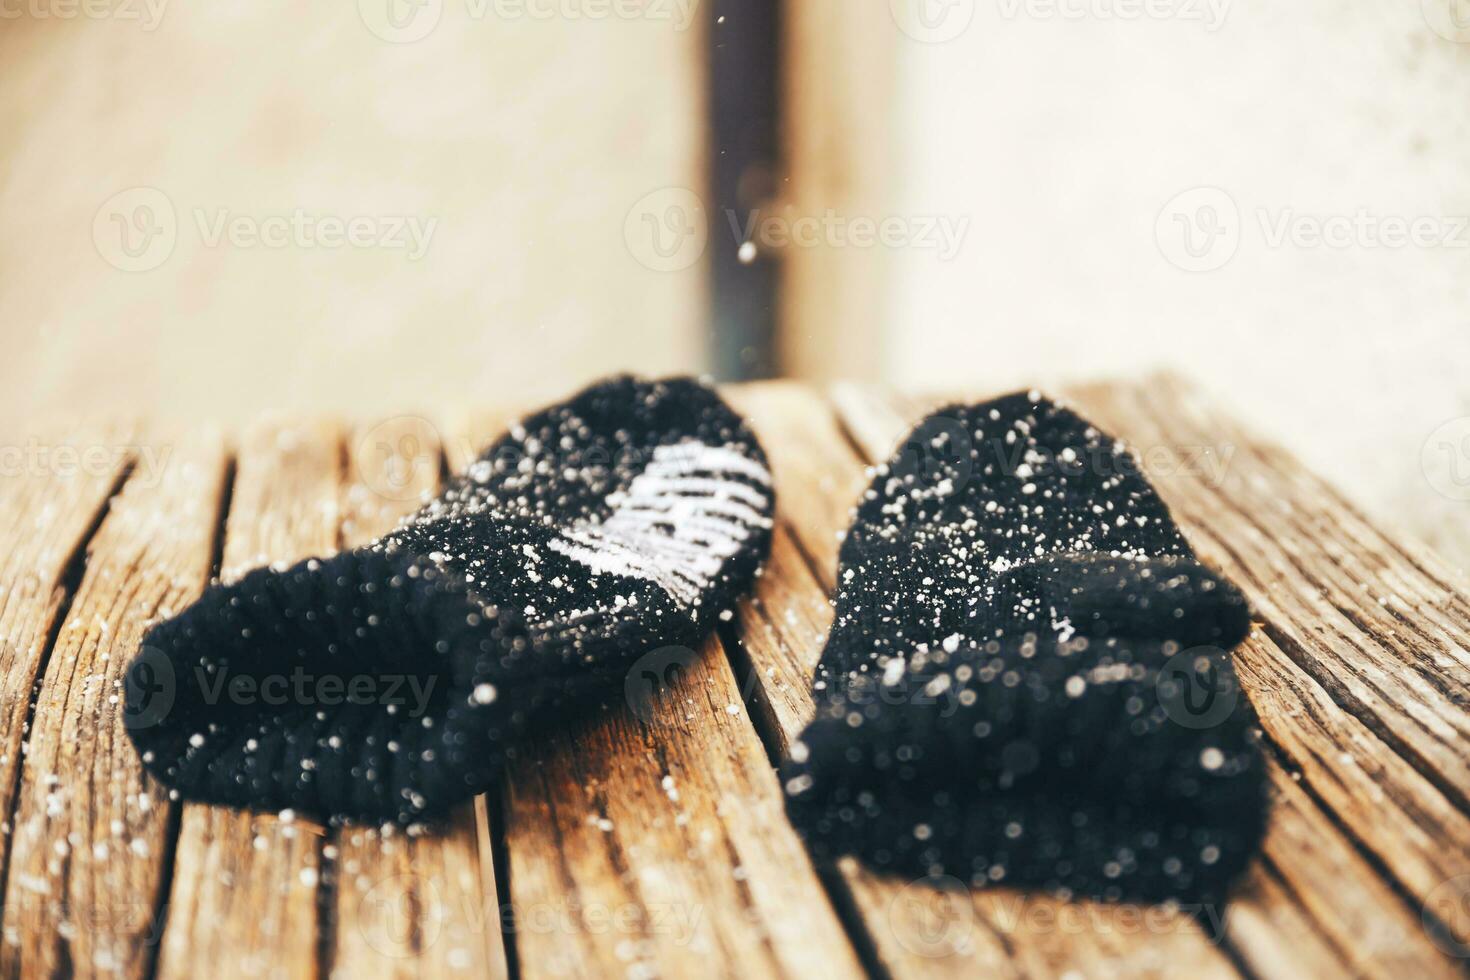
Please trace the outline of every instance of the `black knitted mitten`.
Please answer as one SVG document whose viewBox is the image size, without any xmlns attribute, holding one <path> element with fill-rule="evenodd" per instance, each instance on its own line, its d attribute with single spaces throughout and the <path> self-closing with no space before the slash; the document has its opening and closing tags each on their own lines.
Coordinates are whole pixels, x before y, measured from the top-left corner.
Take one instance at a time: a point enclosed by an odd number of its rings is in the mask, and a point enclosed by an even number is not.
<svg viewBox="0 0 1470 980">
<path fill-rule="evenodd" d="M 943 410 L 917 427 L 896 459 L 878 469 L 841 550 L 837 617 L 814 678 L 818 717 L 795 744 L 783 772 L 790 814 L 814 851 L 825 857 L 854 852 L 876 866 L 911 875 L 946 874 L 976 885 L 1005 881 L 1093 897 L 1218 902 L 1258 845 L 1264 822 L 1264 774 L 1252 707 L 1239 691 L 1228 653 L 1250 630 L 1248 606 L 1236 588 L 1198 562 L 1130 452 L 1075 414 L 1032 393 Z"/>
<path fill-rule="evenodd" d="M 747 587 L 769 547 L 773 496 L 764 453 L 747 427 L 711 389 L 687 378 L 650 383 L 617 377 L 519 422 L 445 491 L 390 534 L 368 546 L 279 570 L 257 569 L 232 584 L 211 586 L 194 606 L 149 631 L 127 677 L 128 728 L 148 770 L 185 799 L 405 823 L 442 815 L 452 805 L 485 789 L 503 761 L 508 740 L 535 718 L 620 681 L 634 657 L 663 645 L 695 645 Z"/>
</svg>

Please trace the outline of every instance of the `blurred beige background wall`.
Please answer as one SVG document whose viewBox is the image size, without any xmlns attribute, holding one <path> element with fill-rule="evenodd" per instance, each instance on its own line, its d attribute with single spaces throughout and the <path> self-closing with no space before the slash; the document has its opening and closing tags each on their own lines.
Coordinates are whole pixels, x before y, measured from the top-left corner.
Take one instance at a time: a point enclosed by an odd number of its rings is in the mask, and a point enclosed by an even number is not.
<svg viewBox="0 0 1470 980">
<path fill-rule="evenodd" d="M 0 425 L 24 428 L 33 417 L 95 410 L 237 420 L 270 411 L 333 410 L 359 416 L 455 404 L 548 398 L 613 369 L 705 371 L 710 366 L 709 239 L 748 234 L 753 256 L 780 263 L 778 363 L 787 374 L 975 391 L 1062 377 L 1139 374 L 1162 365 L 1183 371 L 1383 517 L 1470 561 L 1470 114 L 1470 0 L 1403 0 L 1345 7 L 1329 0 L 790 0 L 784 6 L 783 178 L 778 197 L 749 212 L 709 213 L 708 66 L 713 13 L 704 0 L 369 0 L 324 4 L 120 0 L 100 6 L 41 0 L 0 8 L 0 333 L 5 366 Z"/>
<path fill-rule="evenodd" d="M 99 408 L 186 417 L 244 418 L 268 409 L 346 409 L 358 415 L 415 406 L 557 395 L 573 384 L 617 369 L 700 370 L 705 365 L 706 273 L 698 262 L 666 272 L 657 253 L 630 248 L 624 223 L 640 198 L 665 188 L 699 187 L 705 173 L 704 86 L 706 27 L 694 0 L 587 6 L 579 17 L 546 0 L 348 0 L 340 2 L 118 0 L 95 16 L 70 3 L 6 4 L 0 28 L 0 325 L 6 383 L 0 386 L 0 423 L 22 424 L 35 415 Z"/>
<path fill-rule="evenodd" d="M 870 6 L 825 1 L 792 5 L 799 30 L 820 6 L 833 31 L 853 36 L 850 47 L 886 50 L 882 101 L 817 59 L 794 54 L 788 79 L 795 106 L 837 104 L 788 119 L 799 172 L 827 181 L 822 192 L 797 191 L 855 218 L 898 219 L 894 245 L 851 246 L 825 234 L 825 247 L 787 249 L 788 349 L 799 371 L 845 374 L 855 365 L 898 383 L 956 390 L 1078 375 L 1133 375 L 1157 365 L 1183 370 L 1256 427 L 1289 446 L 1365 505 L 1470 562 L 1470 419 L 1470 393 L 1470 5 L 1456 0 L 1412 0 L 1346 5 L 1328 0 L 899 0 Z M 965 231 L 953 251 L 925 228 L 947 219 Z M 860 305 L 827 300 L 833 294 L 866 297 Z"/>
</svg>

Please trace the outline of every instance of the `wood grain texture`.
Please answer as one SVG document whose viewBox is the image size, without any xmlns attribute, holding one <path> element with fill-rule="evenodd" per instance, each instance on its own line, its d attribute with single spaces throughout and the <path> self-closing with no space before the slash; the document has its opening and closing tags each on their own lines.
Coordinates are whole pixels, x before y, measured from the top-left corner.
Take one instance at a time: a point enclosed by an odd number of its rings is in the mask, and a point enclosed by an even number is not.
<svg viewBox="0 0 1470 980">
<path fill-rule="evenodd" d="M 1217 416 L 1168 378 L 1136 386 L 1108 385 L 1067 391 L 1083 413 L 1128 442 L 1202 558 L 1220 567 L 1245 590 L 1265 623 L 1233 654 L 1245 692 L 1256 706 L 1269 743 L 1288 761 L 1293 773 L 1272 767 L 1276 794 L 1296 804 L 1273 813 L 1266 846 L 1275 876 L 1300 888 L 1271 891 L 1297 904 L 1293 911 L 1274 907 L 1246 912 L 1257 928 L 1227 935 L 1244 962 L 1280 963 L 1306 949 L 1291 932 L 1302 922 L 1319 932 L 1318 946 L 1337 950 L 1341 960 L 1366 975 L 1389 975 L 1405 962 L 1429 976 L 1445 972 L 1447 964 L 1422 927 L 1401 929 L 1405 921 L 1415 921 L 1431 889 L 1467 870 L 1465 815 L 1375 734 L 1371 726 L 1335 702 L 1307 668 L 1285 654 L 1275 640 L 1285 630 L 1309 629 L 1309 619 L 1284 628 L 1281 589 L 1265 604 L 1259 579 L 1241 565 L 1220 538 L 1219 491 L 1240 481 L 1269 496 L 1269 478 L 1249 463 L 1263 454 L 1284 462 L 1284 454 L 1260 446 L 1223 417 L 1179 431 L 1179 419 Z M 948 399 L 886 396 L 845 385 L 834 393 L 850 432 L 873 453 L 887 454 L 910 424 Z M 1360 845 L 1385 864 L 1414 899 L 1406 905 L 1364 860 L 1348 860 Z M 1403 936 L 1401 945 L 1390 949 L 1367 938 L 1362 923 L 1375 920 Z M 1283 487 L 1266 513 L 1307 510 L 1323 505 L 1309 496 L 1293 500 Z M 1285 535 L 1271 521 L 1253 531 L 1257 543 Z M 1318 850 L 1276 845 L 1282 840 L 1303 840 L 1324 837 Z M 1321 805 L 1292 786 L 1295 774 L 1321 799 Z M 1259 899 L 1243 891 L 1230 908 L 1243 910 Z M 1332 895 L 1332 905 L 1308 904 L 1303 896 Z M 1137 404 L 1146 391 L 1153 400 L 1144 408 Z"/>
<path fill-rule="evenodd" d="M 1300 778 L 1271 763 L 1272 807 L 1258 875 L 1272 880 L 1275 886 L 1259 892 L 1250 880 L 1227 911 L 1227 934 L 1252 972 L 1266 977 L 1286 974 L 1280 965 L 1317 948 L 1328 950 L 1341 965 L 1330 973 L 1379 977 L 1455 977 L 1463 972 L 1427 940 L 1418 909 L 1407 905 L 1326 812 L 1299 785 Z M 1271 920 L 1265 926 L 1249 924 L 1252 916 Z M 1325 975 L 1315 967 L 1310 975 Z M 1278 886 L 1285 894 L 1272 893 Z"/>
<path fill-rule="evenodd" d="M 670 662 L 645 660 L 629 676 L 650 681 L 628 701 L 616 697 L 591 717 L 571 720 L 520 752 L 507 773 L 506 830 L 517 948 L 523 976 L 659 975 L 664 976 L 861 976 L 858 960 L 797 837 L 785 820 L 780 790 L 718 640 L 711 639 L 700 651 L 675 651 Z"/>
<path fill-rule="evenodd" d="M 1263 729 L 1341 824 L 1421 904 L 1447 880 L 1470 873 L 1470 816 L 1464 780 L 1470 766 L 1470 610 L 1466 582 L 1432 555 L 1411 545 L 1394 542 L 1284 451 L 1260 443 L 1176 381 L 1164 376 L 1139 385 L 1084 388 L 1074 393 L 1084 408 L 1140 445 L 1163 447 L 1158 459 L 1182 458 L 1181 448 L 1205 448 L 1228 465 L 1213 469 L 1161 466 L 1151 475 L 1201 554 L 1232 577 L 1246 592 L 1264 623 L 1261 633 L 1237 653 L 1243 683 L 1260 710 Z M 1454 924 L 1460 942 L 1470 940 L 1464 921 Z"/>
<path fill-rule="evenodd" d="M 570 719 L 522 745 L 507 768 L 503 801 L 511 915 L 517 959 L 522 977 L 690 975 L 858 976 L 863 971 L 805 852 L 784 817 L 780 790 L 719 639 L 712 638 L 698 651 L 675 649 L 650 654 L 629 672 L 631 685 L 589 716 Z M 451 466 L 462 467 L 502 427 L 506 417 L 487 413 L 469 418 L 449 445 Z"/>
<path fill-rule="evenodd" d="M 145 977 L 156 947 L 173 807 L 163 789 L 144 772 L 127 735 L 123 703 L 125 671 L 146 629 L 196 598 L 209 577 L 227 470 L 222 436 L 201 433 L 179 439 L 152 440 L 170 449 L 168 465 L 158 474 L 135 468 L 87 549 L 85 573 L 48 661 L 36 703 L 10 836 L 14 848 L 5 882 L 4 943 L 0 945 L 0 972 L 7 974 Z"/>
<path fill-rule="evenodd" d="M 1242 687 L 1257 706 L 1263 731 L 1316 799 L 1320 799 L 1356 842 L 1381 862 L 1395 879 L 1421 902 L 1442 882 L 1470 869 L 1470 819 L 1372 732 L 1368 726 L 1341 707 L 1268 637 L 1257 633 L 1235 653 Z"/>
<path fill-rule="evenodd" d="M 1267 978 L 1322 977 L 1352 976 L 1349 966 L 1273 871 L 1268 862 L 1259 862 L 1247 869 L 1229 913 L 1229 926 L 1232 943 L 1242 951 L 1243 960 L 1254 975 Z"/>
<path fill-rule="evenodd" d="M 158 974 L 163 977 L 314 976 L 318 965 L 318 895 L 325 828 L 287 814 L 257 814 L 202 804 L 184 805 Z M 241 440 L 232 500 L 225 533 L 221 578 L 228 581 L 259 565 L 283 566 L 309 556 L 330 554 L 337 549 L 342 478 L 342 437 L 335 424 L 304 423 L 255 426 Z"/>
<path fill-rule="evenodd" d="M 1003 889 L 976 890 L 955 879 L 904 881 L 872 874 L 853 861 L 841 861 L 839 873 L 884 968 L 895 977 L 957 976 L 997 970 L 1001 975 L 1162 976 L 1186 962 L 1196 976 L 1236 976 L 1233 965 L 1192 918 L 1162 909 L 1089 902 L 1064 903 L 1048 896 Z M 815 564 L 809 569 L 774 563 L 740 611 L 740 645 L 768 715 L 783 726 L 773 736 L 785 748 L 815 711 L 809 694 L 810 670 L 824 639 L 804 632 L 830 626 L 832 612 L 817 613 L 835 583 L 838 533 L 849 524 L 857 489 L 843 501 L 831 500 L 831 484 L 859 486 L 868 463 L 887 458 L 887 445 L 902 435 L 903 421 L 894 413 L 875 417 L 892 432 L 873 439 L 885 442 L 883 453 L 861 460 L 835 420 L 833 407 L 804 389 L 775 385 L 743 390 L 738 403 L 754 422 L 777 469 L 783 460 L 805 461 L 777 478 L 778 509 L 796 508 L 800 518 L 786 511 L 786 521 L 799 521 Z M 801 485 L 820 470 L 827 485 Z M 793 654 L 805 645 L 805 657 Z"/>
<path fill-rule="evenodd" d="M 446 826 L 409 834 L 392 828 L 346 827 L 326 849 L 334 889 L 331 925 L 331 966 L 334 977 L 406 977 L 429 976 L 504 977 L 508 975 L 485 809 L 482 798 L 458 809 Z"/>
<path fill-rule="evenodd" d="M 459 807 L 445 827 L 415 828 L 406 833 L 393 827 L 348 826 L 337 831 L 324 853 L 332 916 L 329 924 L 331 973 L 346 977 L 463 976 L 469 978 L 505 978 L 508 974 L 495 881 L 488 818 L 483 799 Z M 343 502 L 343 547 L 356 547 L 386 533 L 439 489 L 442 454 L 440 434 L 430 421 L 416 416 L 399 416 L 355 429 L 348 444 L 348 479 Z"/>
<path fill-rule="evenodd" d="M 78 466 L 76 456 L 95 447 L 123 447 L 132 437 L 126 427 L 92 424 L 39 435 L 18 450 L 34 446 L 38 451 L 7 460 L 7 469 L 0 481 L 0 813 L 8 817 L 14 806 L 22 759 L 21 750 L 32 705 L 33 688 L 56 629 L 58 617 L 68 595 L 66 576 L 131 462 L 132 452 L 116 452 L 99 466 Z M 0 833 L 0 864 L 9 859 L 11 836 Z"/>
<path fill-rule="evenodd" d="M 1182 975 L 1229 979 L 1240 975 L 1212 939 L 1219 924 L 1207 919 L 1205 925 L 1166 907 L 1061 900 L 1045 895 L 1009 888 L 971 889 L 952 877 L 918 879 L 907 882 L 870 873 L 850 858 L 838 862 L 842 878 L 872 935 L 881 964 L 895 977 L 941 978 L 995 975 L 1005 977 L 1167 978 Z"/>
</svg>

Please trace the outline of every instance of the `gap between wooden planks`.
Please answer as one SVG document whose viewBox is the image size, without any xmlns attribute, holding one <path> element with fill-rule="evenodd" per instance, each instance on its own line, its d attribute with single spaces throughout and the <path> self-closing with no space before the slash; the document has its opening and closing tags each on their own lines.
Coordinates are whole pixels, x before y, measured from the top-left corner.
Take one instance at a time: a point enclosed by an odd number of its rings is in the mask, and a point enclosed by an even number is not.
<svg viewBox="0 0 1470 980">
<path fill-rule="evenodd" d="M 85 570 L 46 663 L 6 841 L 12 846 L 6 878 L 0 970 L 9 975 L 101 975 L 141 977 L 148 971 L 157 936 L 157 911 L 164 890 L 172 807 L 153 781 L 145 779 L 125 732 L 123 673 L 148 624 L 181 609 L 199 593 L 210 573 L 228 460 L 218 432 L 173 438 L 154 432 L 144 447 L 168 450 L 161 469 L 136 467 L 87 546 Z M 57 559 L 74 548 L 122 474 L 119 468 L 86 480 L 6 481 L 7 492 L 21 488 L 21 502 L 8 492 L 0 510 L 21 521 L 13 529 L 34 536 L 6 553 L 31 564 L 35 585 L 48 591 L 46 612 L 54 616 L 60 596 Z M 6 570 L 7 598 L 22 598 L 26 587 Z M 33 666 L 40 649 L 37 632 L 21 637 Z M 29 522 L 34 500 L 61 503 Z M 6 683 L 19 682 L 22 667 L 7 665 Z M 6 701 L 7 708 L 29 703 L 22 698 Z"/>
<path fill-rule="evenodd" d="M 465 806 L 446 827 L 419 838 L 355 825 L 332 832 L 310 822 L 194 805 L 186 805 L 175 858 L 174 886 L 160 975 L 280 975 L 409 976 L 449 969 L 482 978 L 507 975 L 489 854 L 488 824 L 482 804 Z M 227 580 L 256 565 L 332 553 L 340 543 L 350 547 L 374 538 L 416 506 L 419 493 L 437 486 L 440 468 L 438 439 L 422 420 L 403 416 L 360 431 L 345 452 L 336 426 L 271 426 L 253 432 L 241 448 L 234 500 L 226 532 L 224 576 Z M 405 440 L 416 442 L 405 457 Z"/>
<path fill-rule="evenodd" d="M 308 821 L 189 802 L 183 805 L 158 970 L 160 977 L 314 976 L 318 965 L 318 897 L 324 829 Z M 228 582 L 263 564 L 287 565 L 310 556 L 330 555 L 337 549 L 342 469 L 341 431 L 335 424 L 319 422 L 254 426 L 240 439 L 230 511 L 227 517 L 220 577 Z"/>
<path fill-rule="evenodd" d="M 1257 447 L 1249 437 L 1205 407 L 1174 381 L 1160 379 L 1137 385 L 1095 385 L 1074 392 L 1082 412 L 1108 430 L 1129 440 L 1202 556 L 1220 566 L 1243 586 L 1268 622 L 1235 655 L 1244 687 L 1258 708 L 1271 746 L 1293 770 L 1271 765 L 1277 798 L 1263 861 L 1254 870 L 1232 905 L 1227 938 L 1238 956 L 1256 972 L 1276 974 L 1288 966 L 1332 951 L 1355 974 L 1388 975 L 1408 969 L 1423 975 L 1447 975 L 1455 969 L 1427 935 L 1421 914 L 1443 882 L 1467 871 L 1466 818 L 1432 784 L 1372 735 L 1372 729 L 1333 702 L 1301 666 L 1284 656 L 1271 637 L 1311 632 L 1319 610 L 1289 603 L 1280 590 L 1262 591 L 1259 570 L 1240 563 L 1213 537 L 1233 530 L 1218 510 L 1227 497 L 1251 508 L 1253 496 L 1272 500 L 1266 514 L 1305 514 L 1342 506 L 1317 483 L 1311 496 L 1301 491 L 1308 474 L 1282 453 Z M 909 424 L 936 405 L 935 400 L 883 399 L 856 388 L 842 388 L 838 400 L 845 425 L 872 459 L 885 458 Z M 1332 536 L 1320 520 L 1314 533 L 1298 536 L 1295 546 L 1324 564 Z M 1432 594 L 1441 618 L 1456 605 L 1456 591 L 1447 586 Z M 1199 453 L 1212 451 L 1229 463 L 1223 470 L 1201 465 Z M 1257 542 L 1290 542 L 1290 534 L 1254 534 Z M 1295 783 L 1299 779 L 1331 806 L 1327 811 Z M 1359 532 L 1356 547 L 1370 549 L 1378 539 Z M 1280 470 L 1262 470 L 1255 461 L 1268 455 Z M 1281 563 L 1271 552 L 1268 544 L 1257 560 Z M 1378 641 L 1365 631 L 1355 641 L 1368 647 Z M 1374 864 L 1386 864 L 1393 878 L 1383 879 Z M 1214 498 L 1213 510 L 1201 507 L 1200 497 Z M 1419 706 L 1411 702 L 1395 706 L 1410 713 Z M 1395 893 L 1406 885 L 1411 902 Z"/>
<path fill-rule="evenodd" d="M 124 447 L 132 440 L 131 428 L 95 425 L 54 432 L 36 441 L 48 454 L 32 456 L 19 473 L 0 480 L 0 813 L 9 820 L 19 783 L 26 726 L 31 715 L 33 688 L 56 633 L 60 617 L 75 582 L 67 581 L 80 563 L 81 552 L 105 510 L 109 498 L 133 462 L 131 451 L 115 452 L 102 466 L 58 466 L 55 450 L 65 448 L 78 457 L 92 447 Z M 0 866 L 9 860 L 11 841 L 9 833 L 0 835 Z"/>
</svg>

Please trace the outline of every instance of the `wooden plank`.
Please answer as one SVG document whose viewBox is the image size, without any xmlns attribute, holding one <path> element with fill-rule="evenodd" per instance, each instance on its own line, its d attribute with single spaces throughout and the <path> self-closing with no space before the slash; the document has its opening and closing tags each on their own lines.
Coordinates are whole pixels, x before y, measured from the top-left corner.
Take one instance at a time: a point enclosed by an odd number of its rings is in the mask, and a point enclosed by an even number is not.
<svg viewBox="0 0 1470 980">
<path fill-rule="evenodd" d="M 961 976 L 1040 977 L 1236 977 L 1234 968 L 1191 919 L 1163 907 L 1081 901 L 1063 902 L 1049 896 L 1008 888 L 971 889 L 952 877 L 905 882 L 867 872 L 852 858 L 838 861 L 842 876 L 873 935 L 881 963 L 896 977 L 944 978 Z"/>
<path fill-rule="evenodd" d="M 21 766 L 21 749 L 31 711 L 33 689 L 67 595 L 66 576 L 131 462 L 132 452 L 116 451 L 130 442 L 130 431 L 125 426 L 85 425 L 4 448 L 4 470 L 0 480 L 0 819 L 8 820 L 13 810 Z M 0 833 L 0 866 L 9 859 L 11 837 Z M 82 465 L 84 453 L 109 449 L 109 457 Z"/>
<path fill-rule="evenodd" d="M 169 447 L 169 462 L 160 474 L 135 469 L 88 547 L 85 573 L 47 664 L 27 742 L 21 784 L 10 836 L 14 848 L 5 883 L 4 943 L 0 945 L 0 972 L 8 974 L 142 977 L 148 972 L 156 942 L 155 914 L 163 895 L 172 806 L 154 779 L 146 777 L 128 737 L 123 706 L 125 672 L 146 628 L 194 600 L 209 577 L 227 470 L 227 456 L 220 434 L 201 433 L 152 443 Z"/>
<path fill-rule="evenodd" d="M 1398 756 L 1364 724 L 1341 707 L 1269 638 L 1255 633 L 1235 655 L 1242 687 L 1257 706 L 1263 731 L 1306 786 L 1358 844 L 1380 861 L 1392 876 L 1422 902 L 1438 883 L 1470 869 L 1466 854 L 1467 818 L 1429 782 Z M 1335 910 L 1347 908 L 1333 888 Z M 1375 902 L 1365 897 L 1363 905 L 1370 908 Z"/>
<path fill-rule="evenodd" d="M 391 825 L 375 828 L 355 826 L 342 829 L 328 851 L 333 883 L 332 974 L 350 977 L 410 977 L 427 976 L 506 977 L 508 973 L 490 845 L 488 816 L 482 796 L 455 813 L 446 827 L 433 828 L 422 835 L 395 830 Z"/>
<path fill-rule="evenodd" d="M 810 690 L 811 679 L 833 619 L 833 611 L 824 586 L 817 581 L 785 523 L 779 519 L 773 536 L 772 553 L 753 596 L 737 605 L 735 625 L 741 640 L 731 652 L 741 658 L 743 686 L 767 736 L 784 758 L 792 739 L 812 717 L 813 705 Z M 757 645 L 761 654 L 754 662 L 746 654 Z"/>
<path fill-rule="evenodd" d="M 1191 975 L 1235 977 L 1235 968 L 1192 918 L 1162 909 L 1091 902 L 1064 903 L 1047 896 L 1002 889 L 975 890 L 954 879 L 908 882 L 874 874 L 852 860 L 838 862 L 842 882 L 871 938 L 881 965 L 895 977 L 957 976 L 997 970 L 1003 975 L 1162 975 L 1186 965 Z M 814 542 L 811 570 L 772 566 L 739 612 L 740 642 L 762 700 L 773 703 L 769 713 L 783 726 L 774 734 L 784 748 L 815 711 L 809 695 L 810 671 L 821 648 L 821 639 L 804 635 L 812 626 L 830 627 L 831 609 L 819 617 L 817 604 L 835 583 L 838 533 L 850 522 L 842 504 L 824 501 L 819 516 L 810 500 L 828 493 L 818 486 L 802 484 L 819 466 L 812 464 L 781 473 L 780 461 L 821 459 L 829 481 L 857 485 L 866 466 L 835 427 L 832 408 L 816 394 L 786 385 L 745 387 L 734 398 L 761 434 L 776 471 L 778 509 L 792 501 L 806 510 L 803 540 Z M 806 657 L 793 656 L 792 649 L 805 643 Z M 903 424 L 893 416 L 889 428 Z"/>
<path fill-rule="evenodd" d="M 1257 862 L 1247 869 L 1242 882 L 1236 889 L 1238 897 L 1229 908 L 1229 925 L 1232 941 L 1253 974 L 1264 978 L 1332 977 L 1353 975 L 1348 965 L 1275 874 L 1270 862 Z"/>
<path fill-rule="evenodd" d="M 518 955 L 523 975 L 713 975 L 860 976 L 860 965 L 798 839 L 785 821 L 780 788 L 744 707 L 719 640 L 682 659 L 679 680 L 640 699 L 637 712 L 618 699 L 593 718 L 574 721 L 518 754 L 507 775 L 506 832 Z"/>
<path fill-rule="evenodd" d="M 494 874 L 488 816 L 483 799 L 464 805 L 452 815 L 447 826 L 406 833 L 393 827 L 352 826 L 339 830 L 328 849 L 325 879 L 332 890 L 331 972 L 350 977 L 458 976 L 500 978 L 508 975 Z M 343 547 L 356 547 L 386 533 L 440 487 L 441 441 L 436 427 L 424 418 L 401 416 L 358 429 L 351 440 L 348 461 L 349 483 L 344 494 Z"/>
<path fill-rule="evenodd" d="M 1338 706 L 1321 686 L 1274 642 L 1274 616 L 1267 613 L 1267 629 L 1257 631 L 1234 653 L 1242 685 L 1256 707 L 1268 740 L 1330 809 L 1331 816 L 1293 786 L 1293 778 L 1277 766 L 1272 771 L 1277 797 L 1292 800 L 1295 806 L 1273 811 L 1265 848 L 1276 875 L 1296 888 L 1241 893 L 1230 906 L 1262 928 L 1226 933 L 1246 963 L 1281 963 L 1308 948 L 1293 932 L 1297 923 L 1311 923 L 1324 947 L 1338 949 L 1343 961 L 1368 972 L 1391 971 L 1407 963 L 1424 975 L 1442 975 L 1447 964 L 1420 928 L 1403 929 L 1405 906 L 1364 860 L 1354 859 L 1354 847 L 1365 844 L 1402 883 L 1408 878 L 1435 884 L 1465 870 L 1465 816 L 1352 714 Z M 1261 476 L 1236 470 L 1256 450 L 1248 437 L 1221 418 L 1182 433 L 1155 428 L 1156 420 L 1174 420 L 1189 412 L 1187 405 L 1156 404 L 1124 413 L 1115 406 L 1131 397 L 1132 387 L 1096 386 L 1072 394 L 1082 401 L 1081 410 L 1105 429 L 1130 441 L 1185 532 L 1204 559 L 1220 566 L 1248 592 L 1259 613 L 1258 583 L 1230 559 L 1231 552 L 1217 541 L 1219 515 L 1203 509 L 1196 498 L 1224 480 L 1254 482 Z M 848 429 L 874 453 L 887 453 L 909 424 L 937 406 L 936 398 L 880 398 L 849 387 L 836 393 Z M 1363 922 L 1393 923 L 1386 927 L 1404 934 L 1402 944 L 1389 950 L 1367 940 Z M 1249 908 L 1264 897 L 1290 899 L 1296 909 Z M 1281 843 L 1315 838 L 1320 842 L 1316 850 Z M 1318 895 L 1332 895 L 1330 906 L 1311 900 Z"/>
<path fill-rule="evenodd" d="M 678 680 L 610 698 L 606 706 L 522 747 L 508 767 L 503 800 L 510 899 L 519 969 L 523 977 L 626 975 L 789 975 L 860 976 L 861 966 L 807 856 L 784 816 L 781 792 L 718 638 L 700 648 L 642 664 L 667 681 L 678 668 Z M 483 418 L 474 438 L 451 440 L 451 463 L 461 467 L 491 433 Z"/>
<path fill-rule="evenodd" d="M 914 980 L 962 975 L 1018 980 L 1027 975 L 1017 952 L 1000 931 L 991 927 L 988 919 L 977 914 L 972 893 L 955 880 L 902 882 L 868 873 L 854 857 L 844 857 L 837 862 L 840 879 L 835 886 L 849 896 L 868 934 L 883 971 L 898 980 Z"/>
<path fill-rule="evenodd" d="M 761 382 L 731 386 L 726 393 L 733 407 L 751 421 L 770 460 L 776 499 L 776 517 L 771 558 L 753 595 L 737 606 L 737 656 L 744 658 L 753 691 L 753 704 L 766 724 L 765 732 L 784 757 L 792 739 L 812 717 L 811 680 L 834 615 L 829 596 L 834 587 L 838 551 L 855 503 L 868 477 L 827 401 L 807 387 L 784 382 Z"/>
<path fill-rule="evenodd" d="M 1327 974 L 1316 968 L 1304 975 L 1342 975 L 1390 977 L 1456 977 L 1462 971 L 1426 941 L 1419 909 L 1408 906 L 1317 803 L 1300 786 L 1297 779 L 1272 762 L 1272 813 L 1263 847 L 1263 868 L 1286 894 L 1253 893 L 1248 880 L 1244 898 L 1229 907 L 1228 935 L 1251 970 L 1260 975 L 1288 975 L 1275 964 L 1299 959 L 1316 944 L 1332 950 L 1340 965 Z M 1276 921 L 1253 929 L 1245 919 L 1269 915 Z"/>
<path fill-rule="evenodd" d="M 256 814 L 218 806 L 187 804 L 183 809 L 158 974 L 163 977 L 312 976 L 317 973 L 320 852 L 326 830 L 289 814 Z M 256 426 L 242 439 L 224 545 L 221 578 L 227 582 L 264 563 L 283 566 L 312 555 L 328 555 L 337 549 L 342 461 L 342 439 L 335 425 L 320 422 Z"/>
</svg>

